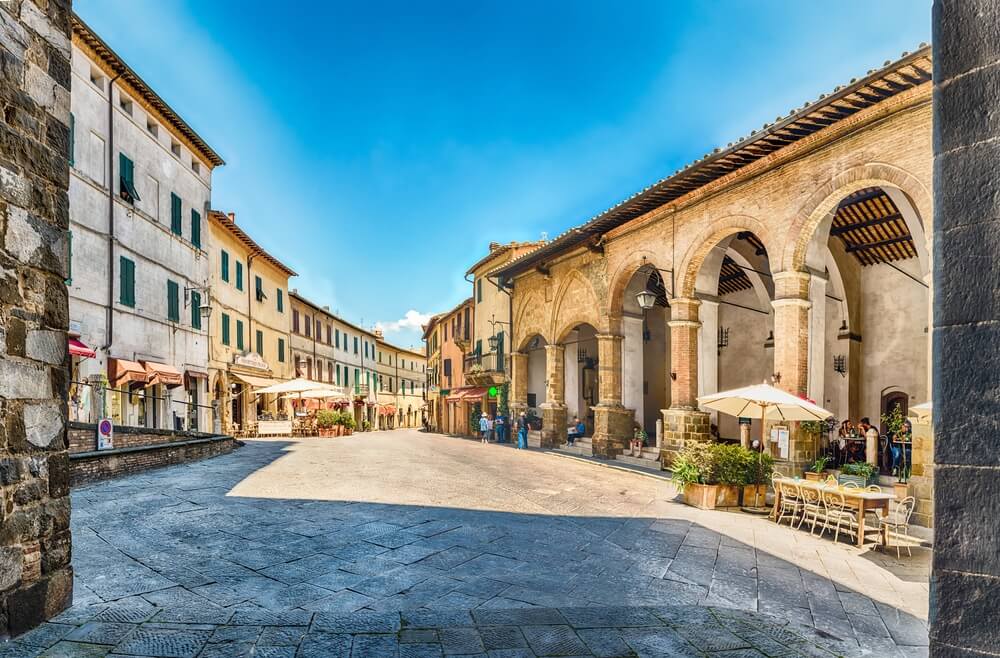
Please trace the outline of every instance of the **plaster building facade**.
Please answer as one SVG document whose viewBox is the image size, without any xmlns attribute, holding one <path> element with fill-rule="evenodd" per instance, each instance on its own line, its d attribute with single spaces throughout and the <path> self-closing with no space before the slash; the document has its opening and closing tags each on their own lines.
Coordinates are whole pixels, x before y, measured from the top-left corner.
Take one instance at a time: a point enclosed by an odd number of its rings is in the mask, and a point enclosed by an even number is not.
<svg viewBox="0 0 1000 658">
<path fill-rule="evenodd" d="M 431 431 L 438 432 L 442 431 L 442 407 L 441 388 L 442 366 L 441 349 L 443 333 L 443 327 L 441 323 L 444 314 L 436 314 L 430 318 L 427 325 L 423 326 L 422 338 L 424 343 L 426 364 L 425 379 L 426 426 Z"/>
<path fill-rule="evenodd" d="M 385 340 L 381 330 L 376 329 L 376 359 L 378 414 L 377 429 L 390 429 L 419 427 L 423 418 L 423 410 L 426 369 L 426 359 L 424 354 L 413 350 L 396 346 Z"/>
<path fill-rule="evenodd" d="M 923 47 L 692 164 L 537 249 L 493 270 L 492 275 L 513 291 L 512 414 L 533 404 L 541 410 L 543 446 L 563 443 L 568 416 L 585 418 L 595 454 L 610 458 L 621 453 L 636 423 L 657 437 L 661 459 L 667 464 L 687 441 L 708 440 L 715 424 L 722 439 L 738 437 L 738 421 L 699 410 L 697 396 L 765 381 L 816 401 L 842 419 L 878 418 L 899 403 L 903 412 L 930 397 L 930 304 L 932 212 L 930 49 Z M 933 446 L 929 428 L 915 428 L 912 489 L 917 496 L 919 522 L 929 526 L 932 515 Z M 820 439 L 793 426 L 787 451 L 766 440 L 782 471 L 799 472 L 818 454 Z M 751 426 L 755 437 L 761 430 L 759 419 Z"/>
<path fill-rule="evenodd" d="M 207 322 L 211 336 L 210 373 L 212 403 L 219 426 L 218 431 L 231 432 L 252 427 L 261 418 L 275 418 L 287 412 L 285 405 L 274 395 L 257 395 L 254 390 L 281 381 L 291 379 L 293 375 L 290 335 L 291 310 L 288 295 L 289 277 L 297 276 L 295 272 L 265 250 L 237 224 L 235 214 L 212 210 L 208 213 L 209 257 L 211 276 L 210 298 L 206 300 L 212 310 Z"/>
<path fill-rule="evenodd" d="M 207 297 L 209 266 L 205 224 L 211 196 L 211 175 L 224 161 L 89 27 L 74 16 L 72 20 L 69 211 L 70 215 L 71 265 L 68 277 L 72 362 L 71 419 L 90 423 L 109 416 L 118 425 L 176 429 L 208 429 L 211 416 L 208 404 L 208 334 L 196 302 Z"/>
<path fill-rule="evenodd" d="M 352 400 L 355 420 L 359 429 L 367 422 L 375 428 L 378 418 L 378 399 L 375 384 L 377 379 L 376 360 L 377 337 L 375 333 L 348 322 L 337 316 L 326 306 L 321 306 L 303 297 L 293 290 L 290 295 L 292 312 L 291 341 L 295 376 L 342 387 Z"/>
<path fill-rule="evenodd" d="M 5 108 L 0 128 L 0 221 L 4 233 L 0 245 L 0 336 L 0 404 L 4 428 L 0 437 L 0 645 L 61 612 L 73 599 L 70 521 L 70 465 L 66 427 L 68 294 L 64 281 L 68 276 L 68 187 L 71 127 L 71 72 L 70 3 L 57 0 L 42 2 L 26 1 L 0 4 L 0 103 Z"/>
<path fill-rule="evenodd" d="M 482 392 L 478 386 L 466 386 L 465 373 L 465 357 L 471 348 L 474 317 L 474 300 L 470 297 L 449 311 L 440 315 L 434 323 L 440 339 L 438 354 L 440 371 L 434 374 L 438 387 L 437 397 L 438 431 L 453 434 L 469 434 L 477 429 L 470 426 L 469 415 L 474 405 L 479 403 Z"/>
</svg>

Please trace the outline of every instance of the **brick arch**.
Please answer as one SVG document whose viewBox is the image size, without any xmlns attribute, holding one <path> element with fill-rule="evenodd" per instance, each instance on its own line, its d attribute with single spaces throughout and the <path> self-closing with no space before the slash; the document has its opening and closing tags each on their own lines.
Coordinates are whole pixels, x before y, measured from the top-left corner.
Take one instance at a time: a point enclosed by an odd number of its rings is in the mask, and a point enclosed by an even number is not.
<svg viewBox="0 0 1000 658">
<path fill-rule="evenodd" d="M 751 232 L 762 241 L 770 259 L 779 252 L 769 229 L 764 223 L 753 217 L 745 215 L 730 215 L 718 219 L 702 227 L 693 240 L 680 261 L 681 265 L 676 271 L 676 289 L 673 297 L 689 298 L 694 296 L 697 277 L 707 255 L 721 241 L 727 237 L 743 231 Z"/>
<path fill-rule="evenodd" d="M 516 350 L 521 352 L 533 336 L 540 335 L 548 342 L 550 338 L 548 334 L 544 311 L 546 306 L 542 297 L 537 291 L 531 291 L 524 298 L 519 300 L 517 304 L 513 326 Z"/>
<path fill-rule="evenodd" d="M 613 323 L 620 320 L 623 312 L 624 300 L 624 294 L 632 278 L 639 269 L 645 265 L 662 268 L 658 254 L 648 250 L 636 250 L 629 255 L 619 266 L 611 278 L 611 284 L 608 299 L 607 315 Z"/>
<path fill-rule="evenodd" d="M 607 318 L 602 316 L 603 305 L 598 302 L 598 297 L 590 283 L 578 270 L 572 270 L 567 274 L 556 295 L 550 322 L 550 331 L 548 335 L 552 338 L 551 343 L 557 344 L 563 341 L 568 332 L 577 325 L 586 323 L 592 325 L 599 333 L 607 330 Z"/>
<path fill-rule="evenodd" d="M 805 269 L 808 247 L 824 218 L 849 194 L 868 187 L 895 187 L 902 191 L 911 202 L 919 217 L 925 231 L 929 230 L 928 222 L 932 215 L 933 202 L 930 189 L 914 175 L 899 167 L 885 163 L 870 163 L 850 168 L 838 174 L 819 187 L 804 203 L 794 219 L 780 259 L 781 271 L 800 271 Z"/>
</svg>

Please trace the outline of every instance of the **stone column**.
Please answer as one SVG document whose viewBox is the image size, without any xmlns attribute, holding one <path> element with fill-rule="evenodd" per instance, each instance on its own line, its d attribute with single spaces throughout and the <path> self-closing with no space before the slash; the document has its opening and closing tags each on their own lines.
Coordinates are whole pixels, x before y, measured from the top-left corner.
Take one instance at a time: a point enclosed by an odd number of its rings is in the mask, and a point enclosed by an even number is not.
<svg viewBox="0 0 1000 658">
<path fill-rule="evenodd" d="M 826 297 L 827 277 L 813 273 L 810 278 L 809 285 L 809 300 L 811 305 L 809 309 L 809 346 L 807 396 L 820 406 L 825 408 L 825 376 L 827 368 L 832 368 L 832 364 L 827 364 L 826 349 Z"/>
<path fill-rule="evenodd" d="M 1000 179 L 994 174 L 1000 154 L 1000 125 L 994 116 L 974 111 L 982 99 L 993 98 L 1000 83 L 1000 52 L 996 48 L 1000 31 L 1000 4 L 995 0 L 937 0 L 934 4 L 933 36 L 934 60 L 934 243 L 933 410 L 935 429 L 935 541 L 930 590 L 930 657 L 995 654 L 1000 641 L 996 610 L 1000 610 L 1000 535 L 997 531 L 997 503 L 1000 498 L 1000 398 L 995 394 L 1000 366 L 1000 301 L 994 287 L 1000 272 Z"/>
<path fill-rule="evenodd" d="M 511 376 L 508 405 L 510 412 L 510 421 L 513 422 L 521 413 L 527 409 L 528 383 L 528 354 L 523 352 L 512 352 L 511 357 Z"/>
<path fill-rule="evenodd" d="M 701 324 L 699 318 L 699 299 L 677 298 L 670 301 L 671 318 L 668 322 L 671 347 L 671 407 L 664 411 L 663 436 L 661 447 L 661 462 L 667 466 L 689 441 L 706 441 L 710 440 L 709 427 L 709 414 L 697 409 L 699 344 L 698 335 Z"/>
<path fill-rule="evenodd" d="M 645 376 L 644 369 L 643 320 L 642 316 L 625 315 L 622 319 L 622 326 L 624 338 L 622 348 L 622 404 L 635 411 L 635 417 L 637 421 L 642 422 L 644 411 L 643 383 Z"/>
<path fill-rule="evenodd" d="M 71 478 L 66 429 L 69 357 L 67 352 L 68 296 L 65 280 L 68 273 L 68 205 L 70 97 L 70 35 L 68 2 L 24 0 L 20 2 L 0 2 L 0 88 L 6 115 L 0 147 L 0 254 L 0 356 L 0 416 L 5 430 L 0 430 L 0 641 L 21 634 L 63 610 L 72 601 L 72 584 L 69 483 Z"/>
<path fill-rule="evenodd" d="M 776 386 L 794 395 L 807 395 L 809 376 L 809 359 L 810 281 L 812 277 L 807 272 L 787 271 L 774 273 L 775 299 L 771 302 L 774 309 L 774 336 L 775 340 L 774 361 L 775 373 L 781 376 Z M 789 474 L 801 474 L 805 467 L 814 460 L 818 447 L 818 438 L 814 435 L 809 435 L 799 429 L 798 422 L 788 423 L 790 432 L 788 456 L 785 460 L 776 454 L 779 469 Z"/>
<path fill-rule="evenodd" d="M 701 324 L 699 335 L 698 384 L 698 392 L 699 396 L 718 392 L 719 352 L 718 347 L 719 317 L 719 303 L 715 300 L 702 298 L 698 313 Z M 717 412 L 709 412 L 713 423 L 717 418 Z"/>
<path fill-rule="evenodd" d="M 594 408 L 595 428 L 592 440 L 593 452 L 595 456 L 609 459 L 621 453 L 626 447 L 631 436 L 635 412 L 622 406 L 622 370 L 623 336 L 598 334 L 596 338 L 598 343 L 598 383 L 599 403 Z"/>
<path fill-rule="evenodd" d="M 565 348 L 561 345 L 546 345 L 546 402 L 540 405 L 543 421 L 541 433 L 541 448 L 551 448 L 561 445 L 566 442 L 567 428 L 567 408 L 565 402 Z"/>
</svg>

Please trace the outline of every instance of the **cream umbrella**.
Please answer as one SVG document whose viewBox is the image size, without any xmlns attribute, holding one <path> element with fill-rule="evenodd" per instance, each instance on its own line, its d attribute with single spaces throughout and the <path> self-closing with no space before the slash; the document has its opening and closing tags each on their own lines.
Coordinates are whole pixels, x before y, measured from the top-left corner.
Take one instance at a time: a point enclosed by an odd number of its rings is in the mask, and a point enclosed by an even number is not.
<svg viewBox="0 0 1000 658">
<path fill-rule="evenodd" d="M 318 399 L 341 398 L 348 400 L 347 396 L 340 387 L 330 389 L 315 389 L 304 391 L 298 394 L 291 393 L 281 396 L 285 398 L 300 397 L 303 399 Z"/>
<path fill-rule="evenodd" d="M 917 422 L 924 423 L 930 423 L 932 416 L 932 402 L 929 401 L 924 403 L 910 407 L 908 415 L 912 416 Z"/>
<path fill-rule="evenodd" d="M 291 380 L 255 390 L 256 394 L 287 393 L 303 393 L 307 391 L 322 390 L 336 390 L 336 386 L 319 382 L 311 381 L 301 378 Z"/>
</svg>

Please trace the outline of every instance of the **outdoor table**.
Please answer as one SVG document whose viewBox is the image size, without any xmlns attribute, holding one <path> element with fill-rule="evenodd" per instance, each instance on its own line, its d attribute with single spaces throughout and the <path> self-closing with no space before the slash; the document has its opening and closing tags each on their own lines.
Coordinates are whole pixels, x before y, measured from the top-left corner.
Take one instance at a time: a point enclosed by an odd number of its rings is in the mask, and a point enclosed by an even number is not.
<svg viewBox="0 0 1000 658">
<path fill-rule="evenodd" d="M 894 494 L 890 493 L 869 491 L 858 488 L 831 487 L 822 482 L 784 478 L 779 481 L 793 483 L 802 488 L 807 488 L 819 491 L 830 491 L 839 493 L 844 496 L 845 505 L 852 508 L 856 511 L 857 535 L 857 544 L 860 548 L 863 544 L 865 530 L 865 515 L 868 510 L 882 510 L 887 514 L 890 501 L 896 498 Z M 774 506 L 772 513 L 776 518 L 780 508 L 781 492 L 776 490 Z M 883 545 L 887 545 L 887 530 L 882 527 L 883 539 Z"/>
</svg>

